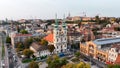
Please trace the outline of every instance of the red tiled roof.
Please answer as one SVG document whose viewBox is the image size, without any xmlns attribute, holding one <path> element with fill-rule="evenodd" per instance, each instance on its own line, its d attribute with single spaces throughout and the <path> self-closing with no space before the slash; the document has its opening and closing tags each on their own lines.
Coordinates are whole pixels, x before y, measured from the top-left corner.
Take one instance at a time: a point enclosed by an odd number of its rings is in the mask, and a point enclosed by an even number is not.
<svg viewBox="0 0 120 68">
<path fill-rule="evenodd" d="M 114 64 L 112 63 L 108 61 L 107 60 L 106 64 Z"/>
<path fill-rule="evenodd" d="M 15 34 L 14 38 L 15 37 L 19 37 L 24 36 L 32 36 L 32 34 Z"/>
<path fill-rule="evenodd" d="M 53 37 L 54 37 L 52 33 L 48 35 L 44 38 L 44 39 L 49 42 L 53 42 Z"/>
<path fill-rule="evenodd" d="M 118 55 L 117 60 L 116 58 L 115 64 L 119 64 L 120 66 L 120 55 Z"/>
</svg>

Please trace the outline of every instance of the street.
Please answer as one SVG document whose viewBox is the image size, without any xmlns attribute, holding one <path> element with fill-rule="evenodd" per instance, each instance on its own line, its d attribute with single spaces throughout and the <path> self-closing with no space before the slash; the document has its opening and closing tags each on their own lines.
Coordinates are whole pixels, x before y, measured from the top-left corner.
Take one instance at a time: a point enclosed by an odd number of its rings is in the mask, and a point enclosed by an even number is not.
<svg viewBox="0 0 120 68">
<path fill-rule="evenodd" d="M 104 68 L 106 66 L 105 63 L 102 62 L 95 59 L 91 58 L 90 57 L 85 55 L 81 53 L 81 55 L 83 55 L 85 60 L 86 58 L 88 62 L 89 60 L 90 62 L 95 64 L 96 65 L 100 68 Z"/>
</svg>

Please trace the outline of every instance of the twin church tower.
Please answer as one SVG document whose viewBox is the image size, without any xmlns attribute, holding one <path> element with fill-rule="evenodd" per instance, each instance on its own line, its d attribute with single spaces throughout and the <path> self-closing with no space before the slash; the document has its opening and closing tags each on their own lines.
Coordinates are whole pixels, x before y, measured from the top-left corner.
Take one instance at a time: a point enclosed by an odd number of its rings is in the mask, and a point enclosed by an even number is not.
<svg viewBox="0 0 120 68">
<path fill-rule="evenodd" d="M 53 37 L 54 41 L 53 39 L 54 43 L 53 41 L 55 48 L 55 53 L 59 53 L 67 51 L 67 26 L 65 22 L 65 17 L 62 21 L 62 25 L 61 23 L 60 25 L 57 19 L 57 15 L 56 18 L 53 32 Z"/>
</svg>

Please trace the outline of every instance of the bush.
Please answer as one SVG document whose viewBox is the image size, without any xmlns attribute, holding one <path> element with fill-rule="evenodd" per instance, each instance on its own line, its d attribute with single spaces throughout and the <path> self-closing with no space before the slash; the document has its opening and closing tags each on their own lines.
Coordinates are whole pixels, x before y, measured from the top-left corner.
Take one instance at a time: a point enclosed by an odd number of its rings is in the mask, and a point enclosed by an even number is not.
<svg viewBox="0 0 120 68">
<path fill-rule="evenodd" d="M 81 61 L 78 59 L 80 58 L 74 58 L 70 61 L 77 62 Z"/>
</svg>

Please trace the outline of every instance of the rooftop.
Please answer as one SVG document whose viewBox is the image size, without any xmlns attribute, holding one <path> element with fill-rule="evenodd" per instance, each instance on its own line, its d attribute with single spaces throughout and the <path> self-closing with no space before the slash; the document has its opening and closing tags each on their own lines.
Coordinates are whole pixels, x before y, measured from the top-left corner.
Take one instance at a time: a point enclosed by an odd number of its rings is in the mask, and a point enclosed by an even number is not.
<svg viewBox="0 0 120 68">
<path fill-rule="evenodd" d="M 120 43 L 120 37 L 116 37 L 114 38 L 107 38 L 101 39 L 97 39 L 93 41 L 95 44 L 100 45 L 111 44 L 116 43 Z"/>
<path fill-rule="evenodd" d="M 53 34 L 52 33 L 50 34 L 43 38 L 45 39 L 45 40 L 49 42 L 53 42 Z"/>
</svg>

